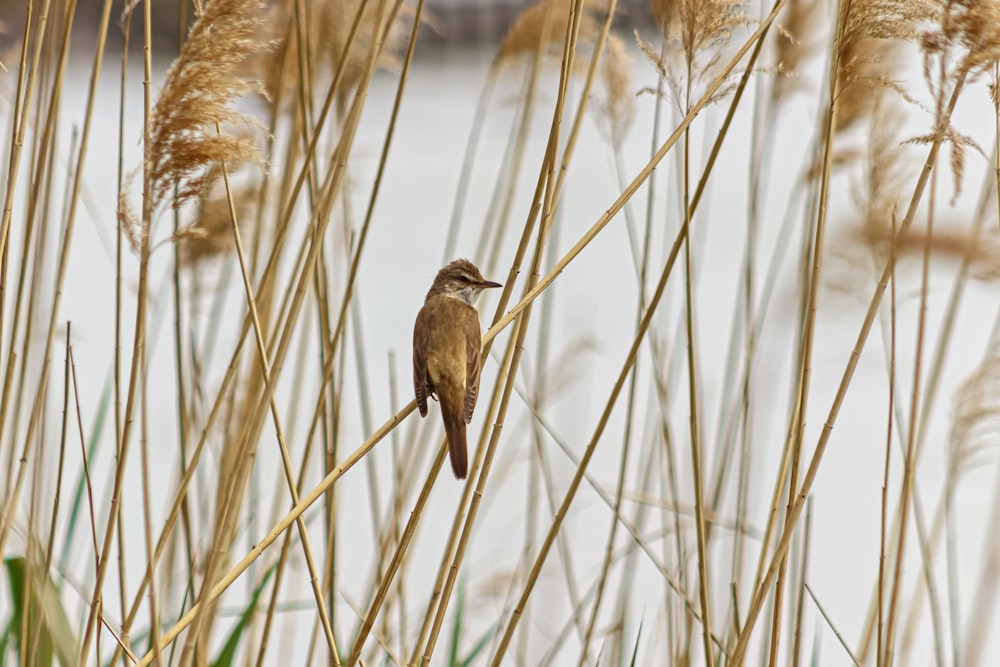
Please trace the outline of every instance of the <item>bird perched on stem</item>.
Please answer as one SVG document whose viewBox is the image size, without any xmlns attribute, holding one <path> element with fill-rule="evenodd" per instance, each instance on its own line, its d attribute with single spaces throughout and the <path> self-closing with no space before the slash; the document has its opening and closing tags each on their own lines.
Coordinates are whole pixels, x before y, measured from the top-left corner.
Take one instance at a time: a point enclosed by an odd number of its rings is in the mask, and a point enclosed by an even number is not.
<svg viewBox="0 0 1000 667">
<path fill-rule="evenodd" d="M 482 289 L 500 287 L 499 283 L 485 280 L 475 265 L 463 258 L 444 266 L 438 273 L 417 316 L 414 328 L 413 351 L 414 385 L 416 400 L 421 417 L 426 417 L 428 394 L 439 401 L 449 448 L 451 465 L 456 478 L 464 479 L 468 473 L 466 426 L 471 420 L 477 399 L 481 366 L 480 357 L 482 341 L 479 317 L 474 303 Z"/>
</svg>

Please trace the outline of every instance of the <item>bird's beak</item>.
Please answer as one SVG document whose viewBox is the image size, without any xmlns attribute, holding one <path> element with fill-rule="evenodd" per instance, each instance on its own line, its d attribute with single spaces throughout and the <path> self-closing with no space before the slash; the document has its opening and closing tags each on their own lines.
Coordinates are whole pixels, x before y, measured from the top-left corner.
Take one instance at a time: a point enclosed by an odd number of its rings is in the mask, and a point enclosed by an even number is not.
<svg viewBox="0 0 1000 667">
<path fill-rule="evenodd" d="M 479 284 L 480 288 L 495 288 L 502 287 L 501 283 L 490 281 L 484 281 Z"/>
</svg>

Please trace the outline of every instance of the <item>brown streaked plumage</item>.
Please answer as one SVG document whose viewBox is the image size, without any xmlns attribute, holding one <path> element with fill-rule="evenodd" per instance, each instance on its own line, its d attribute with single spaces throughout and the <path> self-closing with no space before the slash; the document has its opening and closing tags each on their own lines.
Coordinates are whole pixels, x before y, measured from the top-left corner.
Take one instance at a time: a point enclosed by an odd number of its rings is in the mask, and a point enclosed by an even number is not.
<svg viewBox="0 0 1000 667">
<path fill-rule="evenodd" d="M 467 260 L 460 259 L 452 262 L 439 271 L 417 316 L 414 328 L 413 351 L 414 386 L 417 404 L 421 417 L 426 417 L 428 394 L 439 401 L 449 446 L 450 459 L 454 475 L 463 480 L 468 473 L 466 426 L 470 422 L 477 401 L 480 370 L 481 331 L 478 313 L 473 304 L 482 289 L 502 286 L 484 279 L 475 265 Z"/>
</svg>

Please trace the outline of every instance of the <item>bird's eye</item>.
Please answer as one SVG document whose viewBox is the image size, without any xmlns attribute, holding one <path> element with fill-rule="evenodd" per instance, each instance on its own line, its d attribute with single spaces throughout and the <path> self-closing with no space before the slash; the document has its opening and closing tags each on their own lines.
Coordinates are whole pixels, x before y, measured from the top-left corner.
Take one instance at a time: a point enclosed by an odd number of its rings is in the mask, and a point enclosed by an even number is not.
<svg viewBox="0 0 1000 667">
<path fill-rule="evenodd" d="M 460 279 L 463 283 L 467 283 L 471 282 L 470 278 L 466 275 L 462 275 L 461 274 Z"/>
</svg>

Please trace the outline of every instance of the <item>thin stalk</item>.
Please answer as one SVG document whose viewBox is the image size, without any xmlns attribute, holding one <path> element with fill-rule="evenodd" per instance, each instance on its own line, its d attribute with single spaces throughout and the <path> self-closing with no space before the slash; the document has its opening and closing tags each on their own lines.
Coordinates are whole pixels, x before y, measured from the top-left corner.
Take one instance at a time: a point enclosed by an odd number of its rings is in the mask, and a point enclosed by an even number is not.
<svg viewBox="0 0 1000 667">
<path fill-rule="evenodd" d="M 814 346 L 818 293 L 821 279 L 833 153 L 834 124 L 839 92 L 840 50 L 848 15 L 851 10 L 851 0 L 844 3 L 838 2 L 838 22 L 833 41 L 828 76 L 828 106 L 824 115 L 824 123 L 822 131 L 823 161 L 815 226 L 813 234 L 812 262 L 805 305 L 805 316 L 798 368 L 796 405 L 789 431 L 791 452 L 791 462 L 788 480 L 788 501 L 786 507 L 784 532 L 790 532 L 794 526 L 789 521 L 791 514 L 789 510 L 795 498 L 794 494 L 799 484 L 799 472 L 811 384 L 813 347 Z M 787 565 L 787 556 L 781 562 L 777 577 L 772 630 L 770 664 L 776 664 L 780 633 L 780 624 L 785 588 L 784 582 Z"/>
<path fill-rule="evenodd" d="M 142 494 L 143 537 L 146 559 L 146 575 L 150 583 L 148 587 L 150 634 L 150 641 L 153 647 L 153 665 L 163 664 L 159 649 L 159 633 L 160 629 L 158 596 L 155 576 L 156 562 L 153 552 L 153 522 L 150 510 L 150 496 L 148 424 L 148 366 L 144 347 L 140 370 L 142 381 L 140 404 L 140 477 L 142 484 Z"/>
<path fill-rule="evenodd" d="M 792 651 L 793 665 L 801 665 L 802 628 L 804 613 L 804 598 L 806 587 L 811 540 L 812 512 L 812 500 L 807 503 L 802 542 L 802 554 L 798 585 L 795 620 L 794 621 Z"/>
<path fill-rule="evenodd" d="M 148 268 L 150 252 L 149 232 L 152 215 L 152 196 L 150 179 L 151 165 L 150 151 L 152 102 L 151 25 L 151 0 L 144 0 L 144 93 L 143 146 L 143 193 L 141 242 L 133 350 L 119 452 L 112 489 L 112 495 L 101 553 L 79 656 L 81 662 L 86 662 L 92 636 L 100 634 L 96 624 L 102 602 L 102 589 L 110 557 L 121 501 L 121 489 L 123 484 L 139 374 L 139 364 L 145 345 L 145 331 L 147 314 Z M 88 100 L 88 110 L 84 127 L 84 137 L 88 136 L 94 95 L 99 71 L 111 1 L 105 0 L 100 45 L 96 53 Z M 85 153 L 86 141 L 81 141 L 80 166 Z M 79 187 L 79 177 L 75 189 Z M 75 206 L 75 194 L 72 201 Z"/>
<path fill-rule="evenodd" d="M 862 667 L 862 663 L 854 656 L 842 635 L 838 630 L 825 610 L 819 602 L 811 588 L 807 584 L 803 584 L 804 588 L 809 594 L 814 603 L 828 625 L 851 660 L 855 667 Z"/>
<path fill-rule="evenodd" d="M 122 281 L 124 236 L 121 221 L 116 221 L 114 346 L 113 355 L 114 427 L 116 455 L 120 455 L 122 444 L 121 437 L 122 433 L 121 366 L 123 302 Z M 122 59 L 119 86 L 117 184 L 116 196 L 120 198 L 124 190 L 124 179 L 125 112 L 131 25 L 133 12 L 126 9 L 122 28 L 123 34 Z M 127 607 L 127 592 L 125 551 L 123 540 L 118 540 L 118 588 L 120 609 L 124 612 Z M 119 534 L 124 535 L 124 513 L 119 510 L 116 527 Z M 127 647 L 129 643 L 129 627 L 125 624 L 122 628 L 122 644 Z M 95 560 L 99 557 L 95 543 Z"/>
<path fill-rule="evenodd" d="M 36 86 L 42 46 L 45 42 L 46 30 L 51 0 L 44 0 L 38 16 L 38 24 L 35 31 L 34 48 L 29 68 L 28 57 L 34 6 L 34 0 L 28 0 L 26 10 L 25 21 L 12 118 L 12 138 L 3 208 L 0 218 L 0 255 L 7 256 L 7 244 L 22 150 L 25 132 Z M 0 311 L 0 319 L 5 314 Z"/>
<path fill-rule="evenodd" d="M 685 325 L 687 349 L 690 441 L 696 524 L 699 582 L 699 592 L 703 645 L 706 664 L 710 667 L 714 667 L 714 654 L 711 638 L 710 589 L 704 509 L 704 498 L 698 413 L 697 354 L 695 347 L 693 282 L 692 273 L 691 240 L 688 233 L 684 240 L 685 278 L 684 282 L 685 300 Z M 689 153 L 690 135 L 686 132 L 684 144 L 683 197 L 685 214 L 684 229 L 691 229 L 691 209 L 689 203 Z M 690 88 L 690 64 L 688 84 Z"/>
<path fill-rule="evenodd" d="M 889 475 L 891 456 L 891 447 L 893 431 L 893 420 L 896 384 L 896 284 L 894 266 L 890 278 L 890 335 L 888 415 L 882 492 L 881 496 L 880 543 L 877 591 L 877 615 L 878 621 L 877 630 L 876 667 L 883 667 L 885 652 L 884 642 L 884 610 L 886 554 L 888 522 L 887 518 L 888 504 Z M 895 216 L 892 217 L 892 242 L 890 246 L 890 253 L 894 257 L 896 253 L 895 242 L 896 237 Z"/>
<path fill-rule="evenodd" d="M 936 200 L 937 170 L 933 170 L 931 176 L 927 229 L 922 257 L 921 285 L 913 376 L 907 444 L 904 460 L 904 472 L 900 497 L 900 506 L 899 531 L 894 549 L 896 559 L 891 590 L 884 642 L 885 655 L 884 665 L 893 665 L 895 629 L 898 605 L 902 586 L 901 582 L 909 514 L 913 491 L 913 478 L 915 467 L 915 446 L 918 423 L 921 377 L 923 368 L 924 342 L 926 331 L 927 305 L 929 287 L 930 251 Z"/>
</svg>

